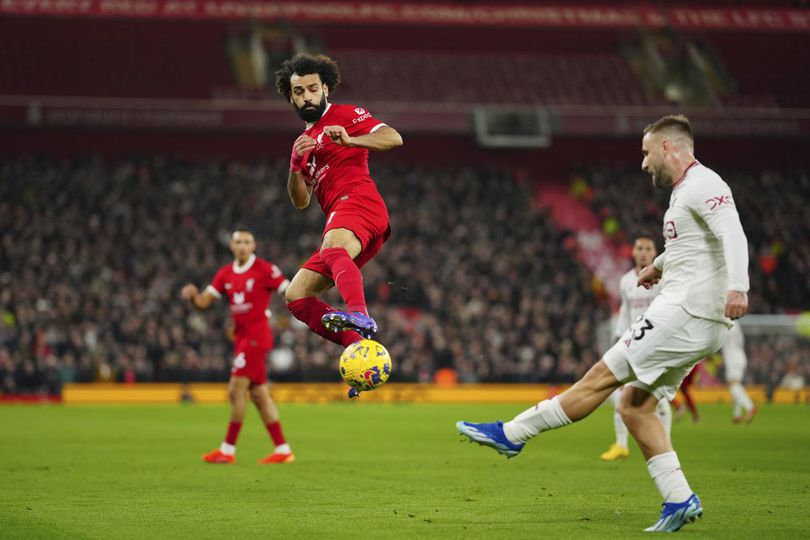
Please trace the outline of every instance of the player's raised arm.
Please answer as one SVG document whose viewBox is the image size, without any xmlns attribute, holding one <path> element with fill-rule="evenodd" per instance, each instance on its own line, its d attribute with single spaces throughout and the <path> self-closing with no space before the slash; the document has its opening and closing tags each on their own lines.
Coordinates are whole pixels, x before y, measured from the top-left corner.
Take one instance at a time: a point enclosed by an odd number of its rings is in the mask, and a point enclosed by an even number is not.
<svg viewBox="0 0 810 540">
<path fill-rule="evenodd" d="M 403 140 L 400 134 L 394 129 L 386 125 L 381 125 L 376 129 L 369 133 L 353 137 L 349 135 L 343 126 L 335 125 L 331 126 L 326 126 L 323 131 L 334 143 L 343 146 L 364 148 L 373 151 L 386 151 L 399 146 L 403 145 Z"/>
<path fill-rule="evenodd" d="M 195 284 L 186 284 L 181 291 L 181 297 L 185 300 L 189 301 L 197 310 L 207 310 L 218 298 L 207 288 L 201 294 Z"/>
<path fill-rule="evenodd" d="M 316 146 L 316 141 L 312 138 L 303 134 L 295 140 L 292 150 L 290 165 L 290 171 L 288 179 L 288 193 L 293 204 L 298 209 L 303 209 L 308 207 L 310 203 L 312 192 L 312 187 L 307 181 L 303 173 L 303 168 L 305 165 L 305 156 Z"/>
</svg>

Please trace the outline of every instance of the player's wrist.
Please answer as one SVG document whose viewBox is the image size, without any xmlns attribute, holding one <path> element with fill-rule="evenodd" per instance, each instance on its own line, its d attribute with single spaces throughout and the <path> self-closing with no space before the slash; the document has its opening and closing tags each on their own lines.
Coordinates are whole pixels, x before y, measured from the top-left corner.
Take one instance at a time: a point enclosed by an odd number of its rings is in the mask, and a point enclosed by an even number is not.
<svg viewBox="0 0 810 540">
<path fill-rule="evenodd" d="M 301 172 L 303 165 L 303 160 L 304 156 L 299 154 L 297 150 L 296 150 L 294 146 L 291 152 L 290 163 L 290 172 Z"/>
</svg>

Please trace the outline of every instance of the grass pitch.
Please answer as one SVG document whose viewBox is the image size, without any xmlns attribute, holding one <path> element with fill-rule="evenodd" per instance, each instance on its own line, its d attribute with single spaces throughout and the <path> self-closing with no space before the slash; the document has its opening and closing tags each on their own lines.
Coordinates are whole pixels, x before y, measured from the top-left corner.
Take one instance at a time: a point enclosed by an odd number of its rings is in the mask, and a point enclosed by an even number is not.
<svg viewBox="0 0 810 540">
<path fill-rule="evenodd" d="M 489 449 L 461 443 L 453 424 L 458 418 L 479 421 L 511 417 L 524 407 L 497 405 L 393 405 L 351 402 L 325 405 L 282 404 L 283 428 L 299 459 L 293 464 L 261 466 L 255 462 L 271 450 L 269 437 L 252 409 L 242 431 L 236 465 L 218 466 L 202 463 L 200 455 L 218 446 L 227 425 L 227 406 L 0 406 L 0 538 L 244 538 L 299 539 L 556 538 L 649 538 L 640 531 L 658 518 L 660 499 L 635 445 L 628 461 L 606 464 L 597 458 L 612 440 L 611 409 L 604 407 L 582 423 L 537 437 L 518 458 L 507 460 Z M 688 479 L 704 501 L 705 518 L 678 533 L 692 538 L 806 538 L 810 529 L 810 407 L 800 406 L 765 406 L 753 424 L 732 426 L 728 406 L 701 406 L 702 422 L 694 426 L 686 420 L 674 426 L 673 437 Z"/>
</svg>

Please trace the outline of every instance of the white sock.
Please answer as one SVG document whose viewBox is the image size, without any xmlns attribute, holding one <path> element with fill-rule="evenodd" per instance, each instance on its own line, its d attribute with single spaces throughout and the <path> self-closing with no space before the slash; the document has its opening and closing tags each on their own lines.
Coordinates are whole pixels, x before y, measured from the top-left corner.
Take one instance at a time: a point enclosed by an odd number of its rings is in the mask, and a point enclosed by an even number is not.
<svg viewBox="0 0 810 540">
<path fill-rule="evenodd" d="M 624 387 L 620 387 L 615 390 L 610 396 L 610 400 L 613 404 L 616 409 L 619 409 L 621 404 L 621 399 L 623 388 Z"/>
<path fill-rule="evenodd" d="M 742 406 L 740 402 L 734 392 L 731 392 L 733 409 L 733 418 L 737 418 L 741 417 L 742 413 Z"/>
<path fill-rule="evenodd" d="M 730 385 L 730 391 L 735 402 L 741 406 L 746 413 L 753 409 L 754 405 L 742 384 L 738 382 L 735 382 Z"/>
<path fill-rule="evenodd" d="M 289 444 L 288 443 L 284 443 L 275 447 L 274 453 L 287 454 L 291 453 L 291 448 Z"/>
<path fill-rule="evenodd" d="M 672 417 L 672 410 L 669 401 L 665 399 L 661 399 L 658 403 L 656 410 L 658 416 L 664 426 L 665 430 L 668 435 L 671 435 Z"/>
<path fill-rule="evenodd" d="M 507 439 L 516 444 L 524 443 L 540 433 L 572 423 L 563 410 L 559 402 L 559 395 L 553 398 L 545 400 L 518 415 L 511 421 L 504 424 L 503 428 Z"/>
<path fill-rule="evenodd" d="M 618 409 L 614 411 L 614 426 L 616 437 L 616 444 L 624 449 L 628 449 L 628 430 L 623 421 L 620 413 Z"/>
<path fill-rule="evenodd" d="M 682 502 L 687 500 L 693 493 L 681 469 L 679 461 L 676 452 L 673 451 L 654 456 L 647 461 L 647 468 L 654 482 L 665 502 Z"/>
<path fill-rule="evenodd" d="M 221 452 L 226 455 L 232 456 L 235 455 L 236 447 L 237 446 L 233 445 L 223 442 L 220 447 L 220 452 Z"/>
</svg>

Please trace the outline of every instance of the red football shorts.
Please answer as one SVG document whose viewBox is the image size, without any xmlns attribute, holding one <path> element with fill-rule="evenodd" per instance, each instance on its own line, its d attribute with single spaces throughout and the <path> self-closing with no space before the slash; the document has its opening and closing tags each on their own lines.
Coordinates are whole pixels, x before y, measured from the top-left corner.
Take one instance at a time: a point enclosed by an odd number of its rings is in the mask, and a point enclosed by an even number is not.
<svg viewBox="0 0 810 540">
<path fill-rule="evenodd" d="M 339 202 L 328 215 L 323 234 L 333 229 L 345 228 L 352 231 L 361 243 L 362 251 L 354 260 L 357 266 L 361 268 L 378 254 L 391 234 L 387 210 L 384 204 L 378 195 L 353 194 Z M 319 248 L 302 267 L 332 278 L 331 269 L 322 261 Z"/>
<path fill-rule="evenodd" d="M 231 376 L 245 377 L 249 379 L 252 386 L 260 385 L 267 382 L 267 377 L 266 362 L 272 346 L 268 347 L 264 340 L 258 340 L 250 338 L 244 338 L 237 341 L 235 345 L 234 356 L 232 363 Z"/>
</svg>

